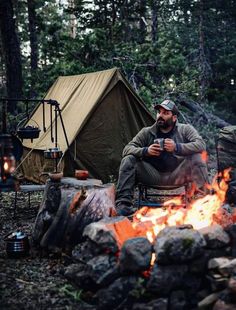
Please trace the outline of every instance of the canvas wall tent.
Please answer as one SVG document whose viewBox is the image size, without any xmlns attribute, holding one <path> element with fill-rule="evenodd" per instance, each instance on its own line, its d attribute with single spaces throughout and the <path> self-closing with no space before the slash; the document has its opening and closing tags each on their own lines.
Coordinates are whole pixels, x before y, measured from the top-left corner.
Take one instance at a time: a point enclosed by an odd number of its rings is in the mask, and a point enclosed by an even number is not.
<svg viewBox="0 0 236 310">
<path fill-rule="evenodd" d="M 89 171 L 90 177 L 98 178 L 105 182 L 109 182 L 110 178 L 117 177 L 122 151 L 124 147 L 141 128 L 153 124 L 154 119 L 141 100 L 118 69 L 114 68 L 112 69 L 98 72 L 79 75 L 59 77 L 49 90 L 45 98 L 59 101 L 62 116 L 66 130 L 69 143 L 68 149 L 60 122 L 58 119 L 58 143 L 63 153 L 63 158 L 59 168 L 64 171 L 64 176 L 74 176 L 74 169 L 85 169 Z M 45 105 L 46 132 L 41 131 L 40 137 L 32 142 L 29 140 L 23 140 L 24 151 L 22 163 L 22 169 L 25 177 L 29 180 L 36 182 L 42 182 L 41 172 L 46 172 L 53 171 L 53 165 L 52 160 L 44 159 L 43 153 L 46 148 L 55 147 L 51 141 L 50 120 L 50 105 Z M 42 130 L 43 108 L 42 104 L 39 104 L 32 115 L 29 121 L 32 125 L 32 120 L 39 124 Z"/>
</svg>

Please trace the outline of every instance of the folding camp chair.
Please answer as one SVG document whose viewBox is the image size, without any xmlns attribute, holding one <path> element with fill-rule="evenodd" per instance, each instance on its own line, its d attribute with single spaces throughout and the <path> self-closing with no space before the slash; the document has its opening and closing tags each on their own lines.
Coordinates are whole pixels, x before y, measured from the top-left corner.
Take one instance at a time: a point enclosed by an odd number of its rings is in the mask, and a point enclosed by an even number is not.
<svg viewBox="0 0 236 310">
<path fill-rule="evenodd" d="M 181 203 L 173 202 L 172 203 L 173 206 L 178 207 L 187 207 L 188 203 L 188 191 L 190 187 L 190 183 L 186 183 L 181 185 L 175 185 L 171 186 L 171 185 L 166 186 L 152 185 L 148 185 L 140 183 L 138 185 L 138 199 L 137 203 L 138 209 L 143 206 L 156 207 L 162 207 L 167 203 L 165 202 L 176 197 L 180 197 L 181 199 Z"/>
</svg>

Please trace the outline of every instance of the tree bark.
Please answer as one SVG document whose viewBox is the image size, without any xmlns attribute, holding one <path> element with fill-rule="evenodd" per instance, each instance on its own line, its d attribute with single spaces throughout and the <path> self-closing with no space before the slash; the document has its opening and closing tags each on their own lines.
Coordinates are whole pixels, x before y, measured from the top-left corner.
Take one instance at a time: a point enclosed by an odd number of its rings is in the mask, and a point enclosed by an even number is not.
<svg viewBox="0 0 236 310">
<path fill-rule="evenodd" d="M 147 27 L 146 20 L 146 9 L 147 5 L 146 0 L 139 0 L 139 33 L 139 43 L 141 44 L 145 42 L 146 36 Z"/>
<path fill-rule="evenodd" d="M 13 98 L 17 98 L 22 97 L 22 89 L 23 85 L 22 72 L 22 67 L 20 50 L 20 46 L 15 27 L 15 23 L 12 2 L 11 0 L 0 0 L 0 27 L 4 60 L 6 67 L 6 76 L 7 96 Z M 8 111 L 15 115 L 16 111 L 17 102 L 11 102 L 11 104 L 8 108 Z"/>
<path fill-rule="evenodd" d="M 204 29 L 203 25 L 204 21 L 204 7 L 203 0 L 200 0 L 199 27 L 199 67 L 200 71 L 199 82 L 199 96 L 200 102 L 205 101 L 206 97 L 207 90 L 209 83 L 209 78 L 211 70 L 208 60 L 205 53 L 205 46 Z"/>
<path fill-rule="evenodd" d="M 30 93 L 30 97 L 35 97 L 36 95 L 34 88 L 35 90 L 35 85 L 37 73 L 38 65 L 38 44 L 37 35 L 36 22 L 35 1 L 33 0 L 27 0 L 28 11 L 29 29 L 30 44 L 31 50 L 30 56 L 31 74 L 31 82 Z"/>
<path fill-rule="evenodd" d="M 70 27 L 70 37 L 74 39 L 76 38 L 76 23 L 77 25 L 76 16 L 72 13 L 71 12 L 70 17 L 69 23 Z M 75 8 L 75 1 L 73 0 L 69 0 L 68 3 L 69 7 L 71 11 L 72 12 Z"/>
<path fill-rule="evenodd" d="M 157 44 L 158 38 L 158 16 L 159 6 L 157 2 L 157 1 L 153 0 L 151 6 L 151 20 L 152 18 L 151 25 L 151 36 L 152 42 L 153 44 Z"/>
</svg>

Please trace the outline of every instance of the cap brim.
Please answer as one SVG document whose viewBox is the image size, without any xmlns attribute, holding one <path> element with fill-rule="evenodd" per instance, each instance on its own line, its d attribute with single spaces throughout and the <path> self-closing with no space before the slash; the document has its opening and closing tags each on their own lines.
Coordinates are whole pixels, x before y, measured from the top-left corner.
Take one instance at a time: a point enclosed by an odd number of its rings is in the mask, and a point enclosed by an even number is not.
<svg viewBox="0 0 236 310">
<path fill-rule="evenodd" d="M 160 104 L 158 104 L 154 106 L 154 109 L 157 110 L 161 107 L 166 110 L 169 111 L 173 111 L 171 109 L 166 107 L 167 106 L 163 106 Z"/>
</svg>

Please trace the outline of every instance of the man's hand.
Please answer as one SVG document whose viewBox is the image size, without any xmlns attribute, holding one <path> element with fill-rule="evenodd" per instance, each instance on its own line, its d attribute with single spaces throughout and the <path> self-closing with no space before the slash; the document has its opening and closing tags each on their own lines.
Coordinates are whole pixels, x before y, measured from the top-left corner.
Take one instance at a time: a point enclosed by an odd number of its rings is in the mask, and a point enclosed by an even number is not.
<svg viewBox="0 0 236 310">
<path fill-rule="evenodd" d="M 159 144 L 153 144 L 148 147 L 147 155 L 150 156 L 160 156 L 161 152 Z"/>
<path fill-rule="evenodd" d="M 167 138 L 164 140 L 164 149 L 168 152 L 174 152 L 176 148 L 176 144 L 175 144 L 174 140 Z"/>
</svg>

